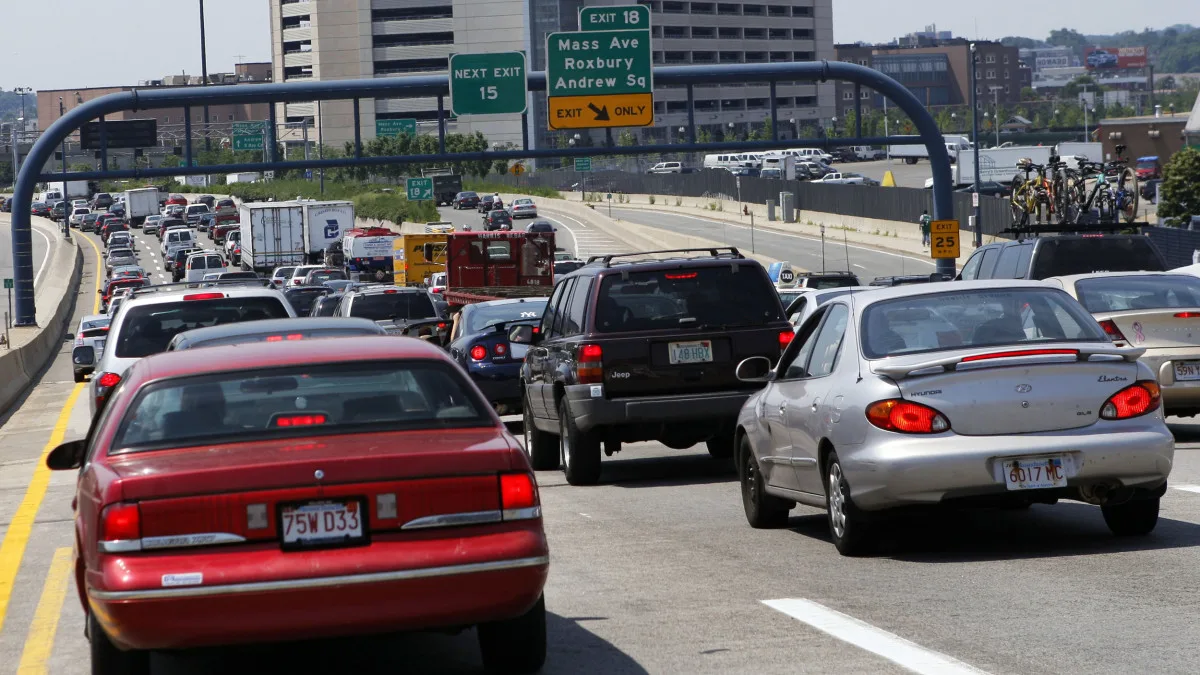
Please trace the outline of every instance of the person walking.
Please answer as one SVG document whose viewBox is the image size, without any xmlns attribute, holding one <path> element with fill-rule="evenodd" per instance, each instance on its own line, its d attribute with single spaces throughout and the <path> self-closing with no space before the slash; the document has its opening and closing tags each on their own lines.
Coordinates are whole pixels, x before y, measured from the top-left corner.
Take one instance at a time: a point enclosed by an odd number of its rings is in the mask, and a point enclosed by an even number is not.
<svg viewBox="0 0 1200 675">
<path fill-rule="evenodd" d="M 930 244 L 931 224 L 931 218 L 928 213 L 928 210 L 924 210 L 919 220 L 919 224 L 922 236 L 922 245 L 924 248 L 928 248 Z"/>
</svg>

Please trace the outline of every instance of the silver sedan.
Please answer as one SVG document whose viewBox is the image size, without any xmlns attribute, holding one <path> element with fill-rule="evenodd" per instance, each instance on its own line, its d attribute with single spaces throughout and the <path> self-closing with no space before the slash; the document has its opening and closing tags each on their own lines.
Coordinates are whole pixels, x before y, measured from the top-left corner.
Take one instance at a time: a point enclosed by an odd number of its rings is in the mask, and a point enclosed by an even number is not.
<svg viewBox="0 0 1200 675">
<path fill-rule="evenodd" d="M 1159 387 L 1151 370 L 1138 360 L 1145 350 L 1114 345 L 1083 307 L 1065 292 L 1036 281 L 978 281 L 923 284 L 848 294 L 826 302 L 799 327 L 795 338 L 774 367 L 763 357 L 749 358 L 738 365 L 738 378 L 765 385 L 740 410 L 735 447 L 746 517 L 753 527 L 782 527 L 796 502 L 826 509 L 833 543 L 845 556 L 870 552 L 885 512 L 898 507 L 946 504 L 1026 505 L 1069 499 L 1100 505 L 1104 520 L 1116 535 L 1144 535 L 1154 529 L 1173 460 L 1174 440 L 1164 422 Z"/>
</svg>

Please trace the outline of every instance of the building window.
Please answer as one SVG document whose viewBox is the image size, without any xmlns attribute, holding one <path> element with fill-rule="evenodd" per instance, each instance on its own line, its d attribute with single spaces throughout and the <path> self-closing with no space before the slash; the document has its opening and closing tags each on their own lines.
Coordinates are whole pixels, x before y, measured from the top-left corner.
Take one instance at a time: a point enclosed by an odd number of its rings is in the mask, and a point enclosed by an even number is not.
<svg viewBox="0 0 1200 675">
<path fill-rule="evenodd" d="M 982 88 L 977 86 L 976 89 L 976 94 L 977 96 L 981 96 L 982 94 Z"/>
<path fill-rule="evenodd" d="M 1006 66 L 1010 63 L 1010 59 L 1009 55 L 1005 54 L 1003 58 L 1003 62 Z"/>
<path fill-rule="evenodd" d="M 994 54 L 987 54 L 985 57 L 985 62 L 991 64 L 991 63 L 995 63 L 996 59 Z"/>
<path fill-rule="evenodd" d="M 687 27 L 677 26 L 663 26 L 663 35 L 664 39 L 680 39 L 688 37 L 687 32 L 688 31 Z"/>
<path fill-rule="evenodd" d="M 868 66 L 868 60 L 866 59 L 860 59 L 858 62 L 859 65 L 864 66 Z"/>
<path fill-rule="evenodd" d="M 233 114 L 229 114 L 228 117 L 228 121 L 234 121 L 235 119 L 235 115 Z"/>
<path fill-rule="evenodd" d="M 737 27 L 720 27 L 718 34 L 721 39 L 740 39 L 742 35 L 741 29 Z"/>
<path fill-rule="evenodd" d="M 853 101 L 854 97 L 853 92 L 848 90 L 843 92 L 843 100 Z"/>
<path fill-rule="evenodd" d="M 860 92 L 860 98 L 864 100 L 866 100 L 870 99 L 871 93 L 871 92 L 867 90 L 864 90 Z"/>
<path fill-rule="evenodd" d="M 988 69 L 986 72 L 986 79 L 996 79 L 996 71 L 993 69 Z"/>
<path fill-rule="evenodd" d="M 766 29 L 762 28 L 744 28 L 744 39 L 766 39 Z"/>
<path fill-rule="evenodd" d="M 982 70 L 978 69 L 976 69 L 975 73 L 976 79 L 981 79 L 983 78 L 983 74 Z"/>
</svg>

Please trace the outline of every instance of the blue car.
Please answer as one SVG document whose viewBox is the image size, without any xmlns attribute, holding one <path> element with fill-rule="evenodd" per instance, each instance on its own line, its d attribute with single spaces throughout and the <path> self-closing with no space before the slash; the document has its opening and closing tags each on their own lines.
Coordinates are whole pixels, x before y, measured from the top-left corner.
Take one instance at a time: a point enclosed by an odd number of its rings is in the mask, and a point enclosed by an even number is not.
<svg viewBox="0 0 1200 675">
<path fill-rule="evenodd" d="M 449 351 L 452 357 L 467 373 L 500 415 L 517 414 L 522 412 L 521 382 L 520 373 L 528 346 L 509 343 L 507 329 L 516 324 L 540 324 L 548 300 L 547 296 L 499 300 L 468 305 L 464 307 L 450 336 Z"/>
</svg>

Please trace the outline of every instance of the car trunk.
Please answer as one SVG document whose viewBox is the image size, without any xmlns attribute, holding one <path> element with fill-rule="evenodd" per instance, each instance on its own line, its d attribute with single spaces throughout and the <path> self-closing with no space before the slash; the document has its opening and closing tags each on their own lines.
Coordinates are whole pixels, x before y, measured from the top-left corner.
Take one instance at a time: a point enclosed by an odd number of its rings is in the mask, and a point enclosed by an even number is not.
<svg viewBox="0 0 1200 675">
<path fill-rule="evenodd" d="M 1098 322 L 1111 321 L 1121 333 L 1127 341 L 1138 347 L 1149 348 L 1167 348 L 1188 347 L 1200 345 L 1200 308 L 1170 308 L 1158 310 L 1145 310 L 1095 315 Z"/>
<path fill-rule="evenodd" d="M 959 370 L 933 375 L 904 378 L 897 382 L 903 398 L 937 409 L 949 420 L 953 431 L 961 435 L 1004 435 L 1064 430 L 1088 426 L 1098 421 L 1100 409 L 1111 395 L 1135 382 L 1137 375 L 1137 363 L 1120 360 L 1067 361 L 1061 359 L 1015 365 L 988 365 L 986 361 L 959 364 Z"/>
<path fill-rule="evenodd" d="M 758 387 L 741 383 L 735 376 L 735 368 L 740 361 L 751 356 L 765 356 L 774 361 L 780 357 L 779 333 L 792 330 L 785 325 L 778 328 L 762 326 L 721 330 L 699 330 L 694 333 L 672 331 L 668 334 L 643 333 L 602 338 L 589 342 L 601 345 L 606 397 L 610 398 L 673 393 L 686 394 Z M 712 356 L 710 361 L 672 363 L 671 356 L 674 343 L 677 362 L 704 357 L 705 351 Z"/>
</svg>

